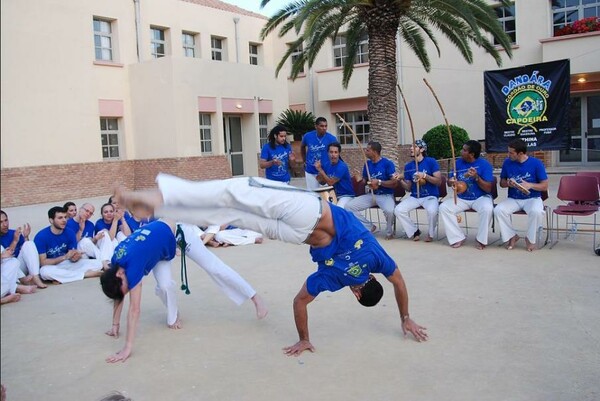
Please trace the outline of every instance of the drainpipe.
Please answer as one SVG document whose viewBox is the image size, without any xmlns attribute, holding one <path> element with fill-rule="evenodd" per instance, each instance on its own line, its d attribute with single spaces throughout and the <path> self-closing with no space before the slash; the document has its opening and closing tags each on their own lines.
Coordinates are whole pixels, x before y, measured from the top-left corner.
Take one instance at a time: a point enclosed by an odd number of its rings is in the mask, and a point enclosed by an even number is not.
<svg viewBox="0 0 600 401">
<path fill-rule="evenodd" d="M 140 0 L 133 0 L 134 4 L 135 15 L 135 19 L 136 41 L 136 45 L 137 57 L 138 63 L 141 62 L 141 48 L 140 44 L 141 36 L 140 14 L 141 16 L 140 9 Z"/>
<path fill-rule="evenodd" d="M 314 84 L 314 77 L 313 68 L 311 67 L 308 72 L 309 84 L 309 100 L 310 104 L 309 105 L 310 110 L 314 115 L 315 113 L 315 105 Z"/>
<path fill-rule="evenodd" d="M 399 91 L 397 91 L 398 113 L 398 128 L 400 132 L 400 145 L 405 145 L 406 143 L 405 139 L 404 120 L 404 115 L 403 111 L 404 107 L 403 101 L 400 95 Z M 399 32 L 396 37 L 396 53 L 397 75 L 397 82 L 400 87 L 404 90 L 403 86 L 402 71 L 401 55 L 400 48 L 401 42 Z"/>
<path fill-rule="evenodd" d="M 235 27 L 235 47 L 236 59 L 236 63 L 239 63 L 239 33 L 238 24 L 240 20 L 240 18 L 238 17 L 234 17 L 233 19 Z"/>
</svg>

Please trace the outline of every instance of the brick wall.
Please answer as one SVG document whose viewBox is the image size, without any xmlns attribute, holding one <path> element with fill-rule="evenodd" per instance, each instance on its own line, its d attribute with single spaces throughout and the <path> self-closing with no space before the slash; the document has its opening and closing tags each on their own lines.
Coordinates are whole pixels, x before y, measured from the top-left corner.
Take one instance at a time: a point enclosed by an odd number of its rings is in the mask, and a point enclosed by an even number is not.
<svg viewBox="0 0 600 401">
<path fill-rule="evenodd" d="M 2 169 L 0 173 L 1 189 L 1 207 L 11 207 L 42 203 L 57 202 L 61 204 L 68 200 L 102 196 L 110 193 L 112 186 L 116 183 L 122 184 L 129 188 L 134 189 L 150 188 L 155 186 L 154 180 L 158 172 L 165 172 L 189 179 L 197 180 L 231 178 L 231 169 L 226 156 L 206 156 L 201 157 L 158 159 L 75 164 Z"/>
</svg>

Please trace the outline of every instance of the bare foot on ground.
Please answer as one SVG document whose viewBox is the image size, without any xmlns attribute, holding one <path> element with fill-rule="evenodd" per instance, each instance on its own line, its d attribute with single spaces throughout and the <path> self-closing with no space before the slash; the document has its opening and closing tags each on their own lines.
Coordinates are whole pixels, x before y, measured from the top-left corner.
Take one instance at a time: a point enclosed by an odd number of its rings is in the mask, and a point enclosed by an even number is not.
<svg viewBox="0 0 600 401">
<path fill-rule="evenodd" d="M 536 244 L 532 243 L 527 239 L 529 238 L 525 238 L 526 245 L 527 249 L 528 252 L 532 252 L 537 249 Z"/>
<path fill-rule="evenodd" d="M 22 294 L 30 294 L 35 293 L 37 289 L 36 286 L 32 285 L 17 285 L 17 287 L 16 292 Z"/>
<path fill-rule="evenodd" d="M 520 237 L 516 234 L 507 242 L 506 249 L 508 250 L 512 250 L 515 246 L 518 241 L 519 241 Z"/>
<path fill-rule="evenodd" d="M 451 245 L 451 247 L 457 249 L 455 248 L 459 248 L 464 244 L 465 240 L 465 239 L 462 240 L 457 242 Z"/>
<path fill-rule="evenodd" d="M 257 319 L 262 319 L 266 317 L 268 313 L 268 310 L 262 298 L 257 294 L 255 294 L 251 299 L 255 306 Z"/>
<path fill-rule="evenodd" d="M 38 288 L 43 289 L 47 288 L 47 285 L 43 283 L 43 282 L 39 276 L 38 275 L 34 275 L 36 276 L 33 276 L 33 282 L 37 287 Z"/>
<path fill-rule="evenodd" d="M 181 329 L 182 327 L 182 323 L 180 318 L 178 314 L 176 320 L 173 324 L 169 325 L 168 324 L 168 328 L 173 329 Z"/>
<path fill-rule="evenodd" d="M 21 295 L 17 293 L 13 294 L 10 294 L 5 296 L 0 299 L 0 303 L 3 304 L 20 301 L 21 297 Z"/>
<path fill-rule="evenodd" d="M 255 244 L 259 244 L 263 243 L 263 238 L 261 237 L 257 237 L 255 240 Z"/>
<path fill-rule="evenodd" d="M 476 249 L 480 250 L 484 250 L 486 246 L 486 245 L 483 244 L 478 241 L 477 240 L 477 244 Z"/>
</svg>

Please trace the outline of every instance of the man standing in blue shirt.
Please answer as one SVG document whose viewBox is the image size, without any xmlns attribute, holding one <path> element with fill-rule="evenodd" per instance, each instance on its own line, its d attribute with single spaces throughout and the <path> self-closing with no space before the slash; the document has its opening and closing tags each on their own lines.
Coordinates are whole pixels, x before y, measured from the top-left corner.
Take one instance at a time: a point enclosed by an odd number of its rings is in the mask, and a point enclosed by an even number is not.
<svg viewBox="0 0 600 401">
<path fill-rule="evenodd" d="M 320 184 L 325 184 L 334 187 L 335 194 L 337 199 L 336 206 L 344 208 L 347 203 L 355 197 L 355 192 L 351 180 L 349 169 L 347 165 L 341 158 L 341 145 L 337 142 L 329 144 L 329 164 L 322 165 L 319 160 L 314 164 L 318 172 L 317 179 Z"/>
<path fill-rule="evenodd" d="M 369 186 L 372 192 L 353 198 L 344 208 L 351 212 L 364 224 L 366 228 L 374 232 L 376 228 L 374 224 L 365 218 L 361 212 L 371 207 L 378 206 L 382 209 L 386 219 L 386 239 L 391 239 L 393 235 L 393 225 L 395 201 L 394 198 L 394 192 L 397 182 L 393 177 L 395 173 L 395 164 L 390 160 L 381 156 L 381 152 L 382 148 L 380 143 L 372 141 L 366 147 L 365 154 L 368 159 L 367 164 L 363 167 L 362 176 L 355 176 L 356 181 Z"/>
<path fill-rule="evenodd" d="M 317 177 L 318 171 L 315 166 L 316 161 L 320 161 L 323 165 L 328 159 L 328 146 L 332 143 L 337 142 L 337 138 L 326 130 L 328 126 L 327 121 L 324 117 L 317 117 L 315 124 L 315 129 L 304 134 L 301 145 L 301 153 L 305 163 L 305 172 L 306 188 L 310 190 L 316 190 L 320 187 Z"/>
<path fill-rule="evenodd" d="M 268 136 L 268 142 L 262 147 L 259 164 L 261 168 L 265 169 L 265 175 L 267 179 L 289 183 L 290 181 L 290 162 L 295 161 L 295 156 L 290 145 L 287 141 L 287 129 L 281 125 L 276 125 L 270 132 Z"/>
<path fill-rule="evenodd" d="M 450 172 L 447 185 L 457 191 L 457 203 L 455 204 L 453 199 L 447 199 L 439 207 L 440 217 L 444 224 L 446 236 L 452 248 L 458 248 L 464 244 L 466 238 L 458 223 L 457 214 L 470 209 L 475 210 L 478 214 L 479 219 L 477 237 L 477 249 L 483 250 L 488 242 L 489 227 L 493 216 L 493 200 L 491 195 L 493 180 L 493 167 L 487 160 L 479 158 L 481 151 L 481 144 L 474 140 L 469 140 L 463 146 L 461 153 L 461 158 L 456 161 L 456 179 L 454 173 Z M 464 191 L 456 189 L 456 181 L 463 182 L 465 186 Z"/>
<path fill-rule="evenodd" d="M 544 165 L 540 160 L 527 155 L 527 143 L 520 139 L 515 139 L 508 143 L 508 158 L 504 161 L 501 172 L 500 186 L 508 189 L 508 198 L 498 204 L 494 210 L 494 214 L 498 220 L 502 240 L 505 244 L 506 249 L 511 250 L 520 238 L 516 233 L 512 225 L 511 216 L 514 212 L 522 210 L 528 215 L 528 228 L 525 240 L 527 249 L 531 253 L 536 247 L 538 229 L 545 214 L 541 193 L 548 190 L 548 179 Z"/>
</svg>

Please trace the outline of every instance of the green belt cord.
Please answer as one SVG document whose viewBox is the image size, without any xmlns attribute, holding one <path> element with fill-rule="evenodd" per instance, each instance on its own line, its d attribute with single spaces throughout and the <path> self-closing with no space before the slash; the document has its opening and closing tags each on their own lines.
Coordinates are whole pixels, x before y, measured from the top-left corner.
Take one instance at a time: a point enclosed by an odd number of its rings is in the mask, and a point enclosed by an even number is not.
<svg viewBox="0 0 600 401">
<path fill-rule="evenodd" d="M 181 290 L 185 291 L 186 294 L 190 295 L 189 284 L 187 274 L 186 255 L 185 255 L 187 244 L 185 240 L 185 236 L 183 231 L 180 225 L 177 225 L 176 234 L 176 241 L 177 245 L 181 250 L 181 283 L 182 281 Z"/>
</svg>

